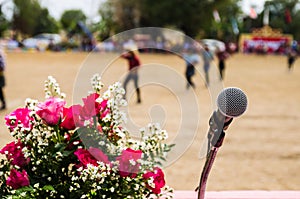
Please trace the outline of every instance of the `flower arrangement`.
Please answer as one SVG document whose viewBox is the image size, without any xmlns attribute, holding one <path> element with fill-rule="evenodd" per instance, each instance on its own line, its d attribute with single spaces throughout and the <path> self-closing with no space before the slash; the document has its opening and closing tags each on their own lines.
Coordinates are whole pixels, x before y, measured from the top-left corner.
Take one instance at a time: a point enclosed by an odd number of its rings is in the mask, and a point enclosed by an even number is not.
<svg viewBox="0 0 300 199">
<path fill-rule="evenodd" d="M 137 198 L 172 198 L 173 189 L 166 185 L 163 171 L 160 167 L 166 155 L 171 150 L 172 145 L 164 143 L 168 136 L 166 131 L 161 129 L 158 124 L 151 124 L 140 130 L 141 136 L 137 139 L 133 139 L 128 132 L 122 125 L 126 120 L 125 114 L 121 110 L 121 106 L 126 106 L 126 102 L 123 98 L 124 90 L 118 82 L 112 85 L 102 95 L 103 84 L 99 75 L 95 75 L 92 79 L 92 86 L 93 90 L 83 101 L 83 105 L 77 104 L 66 108 L 65 94 L 61 93 L 58 83 L 52 76 L 45 81 L 45 102 L 27 99 L 24 107 L 17 109 L 5 117 L 6 124 L 15 141 L 8 144 L 0 150 L 3 157 L 0 163 L 0 198 L 27 199 L 64 198 L 76 199 L 83 198 Z"/>
</svg>

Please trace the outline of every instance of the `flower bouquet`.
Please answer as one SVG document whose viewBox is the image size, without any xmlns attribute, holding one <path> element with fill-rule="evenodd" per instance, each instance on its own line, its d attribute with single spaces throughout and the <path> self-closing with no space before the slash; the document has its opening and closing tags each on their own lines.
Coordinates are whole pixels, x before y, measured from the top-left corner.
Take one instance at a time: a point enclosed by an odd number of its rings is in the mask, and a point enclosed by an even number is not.
<svg viewBox="0 0 300 199">
<path fill-rule="evenodd" d="M 44 103 L 36 100 L 27 99 L 24 107 L 17 109 L 5 117 L 7 127 L 15 140 L 0 150 L 3 157 L 0 162 L 0 198 L 26 198 L 30 199 L 61 198 L 77 199 L 82 198 L 137 198 L 172 198 L 172 189 L 166 185 L 163 172 L 160 166 L 166 155 L 171 150 L 172 146 L 163 142 L 167 139 L 167 132 L 163 130 L 156 124 L 151 124 L 140 130 L 141 136 L 137 139 L 133 139 L 128 132 L 122 125 L 126 119 L 124 112 L 120 109 L 127 104 L 123 98 L 124 90 L 118 82 L 110 86 L 107 91 L 102 93 L 103 84 L 98 74 L 92 78 L 93 91 L 83 100 L 83 105 L 78 104 L 66 107 L 65 95 L 60 92 L 59 86 L 53 77 L 48 77 L 45 83 L 45 91 L 46 95 Z"/>
</svg>

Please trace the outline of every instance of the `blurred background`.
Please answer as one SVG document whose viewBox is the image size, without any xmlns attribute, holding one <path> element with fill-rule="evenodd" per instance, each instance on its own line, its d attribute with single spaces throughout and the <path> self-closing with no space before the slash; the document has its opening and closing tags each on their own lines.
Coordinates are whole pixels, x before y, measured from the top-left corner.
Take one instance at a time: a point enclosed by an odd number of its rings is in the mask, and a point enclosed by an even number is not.
<svg viewBox="0 0 300 199">
<path fill-rule="evenodd" d="M 294 70 L 288 70 L 287 55 L 291 48 L 299 54 L 300 28 L 300 4 L 298 0 L 145 0 L 0 0 L 0 49 L 5 51 L 7 58 L 5 95 L 7 99 L 7 108 L 0 113 L 0 149 L 12 138 L 5 125 L 4 116 L 16 108 L 23 105 L 26 98 L 43 99 L 43 83 L 50 74 L 57 79 L 70 102 L 79 71 L 85 75 L 83 68 L 93 67 L 91 71 L 99 71 L 109 64 L 107 75 L 104 81 L 106 85 L 126 74 L 127 66 L 125 60 L 117 59 L 125 46 L 133 42 L 141 52 L 139 55 L 143 65 L 156 64 L 163 66 L 169 66 L 180 74 L 184 74 L 185 62 L 181 57 L 167 52 L 179 52 L 178 47 L 189 48 L 191 38 L 203 44 L 207 44 L 213 52 L 219 47 L 227 50 L 230 55 L 226 62 L 226 75 L 221 81 L 216 74 L 209 74 L 217 84 L 242 88 L 249 98 L 249 108 L 245 114 L 230 126 L 228 135 L 210 175 L 208 190 L 299 190 L 300 184 L 299 172 L 300 164 L 299 131 L 300 111 L 300 80 L 299 59 L 295 60 Z M 196 93 L 201 112 L 196 137 L 187 141 L 193 141 L 190 147 L 180 159 L 166 169 L 167 183 L 176 190 L 194 190 L 198 183 L 204 159 L 199 158 L 199 151 L 207 132 L 208 120 L 212 113 L 210 91 L 205 85 L 203 76 L 198 74 L 194 77 L 196 89 L 186 90 L 185 83 L 177 83 L 179 95 L 190 96 L 192 91 Z M 149 122 L 149 111 L 153 104 L 163 104 L 167 114 L 165 129 L 170 133 L 170 137 L 177 137 L 179 112 L 170 100 L 174 95 L 162 89 L 143 87 L 142 92 L 143 103 L 138 105 L 133 100 L 129 101 L 130 117 L 142 126 Z M 117 35 L 131 29 L 138 29 L 132 37 Z M 142 72 L 148 67 L 142 67 L 141 80 L 152 77 L 150 73 Z M 151 34 L 142 31 L 149 29 L 138 27 L 160 27 Z M 217 66 L 218 60 L 215 52 L 213 66 Z M 163 73 L 162 77 L 174 78 L 169 73 Z M 202 73 L 202 61 L 197 68 Z M 157 80 L 159 72 L 153 71 Z M 188 131 L 196 126 L 189 126 Z"/>
<path fill-rule="evenodd" d="M 179 31 L 196 40 L 208 39 L 220 40 L 232 51 L 257 51 L 252 48 L 262 48 L 262 44 L 254 43 L 247 43 L 243 34 L 252 33 L 263 27 L 270 27 L 280 33 L 289 35 L 278 40 L 278 36 L 268 41 L 277 43 L 276 49 L 271 49 L 272 53 L 276 51 L 282 53 L 278 48 L 285 45 L 297 45 L 300 38 L 300 4 L 298 0 L 262 0 L 258 1 L 252 0 L 203 0 L 199 1 L 191 0 L 166 0 L 162 1 L 154 0 L 69 0 L 58 1 L 48 0 L 32 0 L 28 1 L 18 0 L 0 0 L 0 29 L 1 45 L 11 50 L 20 49 L 51 50 L 56 51 L 73 50 L 90 51 L 96 47 L 108 50 L 115 50 L 121 41 L 104 42 L 108 38 L 123 31 L 139 27 L 153 27 L 168 28 Z M 173 42 L 167 41 L 161 34 L 150 38 L 141 33 L 134 39 L 142 45 L 144 41 L 156 46 L 167 45 L 171 46 Z"/>
</svg>

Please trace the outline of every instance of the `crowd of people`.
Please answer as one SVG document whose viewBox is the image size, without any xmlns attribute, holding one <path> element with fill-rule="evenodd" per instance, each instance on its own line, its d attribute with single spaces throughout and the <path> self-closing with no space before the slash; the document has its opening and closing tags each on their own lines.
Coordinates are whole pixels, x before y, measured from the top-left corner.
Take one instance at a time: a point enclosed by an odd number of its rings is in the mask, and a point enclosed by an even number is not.
<svg viewBox="0 0 300 199">
<path fill-rule="evenodd" d="M 222 81 L 224 77 L 225 63 L 226 59 L 229 58 L 230 54 L 226 49 L 217 48 L 215 52 L 211 51 L 208 45 L 203 45 L 203 47 L 195 47 L 189 46 L 189 48 L 184 48 L 180 55 L 178 54 L 180 58 L 182 58 L 185 62 L 185 73 L 184 73 L 186 80 L 186 89 L 195 88 L 196 86 L 192 79 L 195 74 L 195 67 L 201 63 L 203 63 L 203 69 L 205 76 L 205 83 L 208 88 L 210 82 L 209 73 L 210 68 L 212 62 L 216 57 L 218 61 L 218 66 L 220 73 L 220 81 Z M 123 83 L 123 86 L 126 92 L 129 81 L 133 81 L 134 86 L 137 96 L 137 103 L 141 103 L 141 93 L 138 82 L 139 78 L 138 72 L 141 65 L 141 61 L 139 56 L 139 52 L 137 49 L 131 50 L 133 49 L 127 49 L 119 56 L 122 58 L 127 60 L 128 72 Z M 200 61 L 202 57 L 202 62 Z"/>
<path fill-rule="evenodd" d="M 217 47 L 212 51 L 208 45 L 204 44 L 200 48 L 196 48 L 191 45 L 186 45 L 189 47 L 184 47 L 179 55 L 185 62 L 185 70 L 184 75 L 186 79 L 186 89 L 195 88 L 196 86 L 192 78 L 195 74 L 195 67 L 202 63 L 203 71 L 204 71 L 205 85 L 208 87 L 210 83 L 209 73 L 212 61 L 216 59 L 219 72 L 219 77 L 220 81 L 224 80 L 225 74 L 226 64 L 226 60 L 231 56 L 231 52 L 228 49 L 224 48 Z M 127 84 L 131 79 L 134 83 L 135 88 L 137 95 L 137 103 L 141 103 L 140 89 L 138 85 L 138 70 L 141 63 L 138 53 L 134 53 L 134 51 L 127 51 L 120 56 L 128 60 L 128 66 L 129 72 L 126 77 L 123 85 L 126 91 Z M 298 54 L 297 50 L 291 46 L 285 49 L 285 54 L 287 57 L 287 67 L 289 71 L 291 71 L 297 58 Z M 202 62 L 200 61 L 202 57 Z M 138 52 L 138 50 L 135 51 Z"/>
<path fill-rule="evenodd" d="M 195 74 L 195 67 L 201 63 L 203 68 L 205 81 L 205 85 L 208 87 L 210 83 L 209 71 L 211 66 L 211 62 L 216 58 L 219 71 L 219 77 L 220 81 L 224 80 L 226 65 L 226 60 L 230 57 L 231 51 L 226 48 L 215 47 L 213 51 L 207 44 L 203 44 L 200 48 L 192 45 L 183 45 L 179 55 L 185 62 L 185 68 L 186 88 L 189 89 L 190 87 L 195 88 L 196 86 L 192 79 Z M 123 86 L 126 91 L 127 86 L 130 81 L 133 81 L 135 89 L 137 96 L 137 103 L 141 103 L 141 92 L 138 83 L 139 78 L 138 71 L 141 65 L 141 61 L 138 55 L 140 51 L 143 53 L 148 52 L 149 48 L 142 49 L 136 48 L 135 50 L 131 50 L 127 49 L 120 56 L 128 61 L 128 73 L 123 83 Z M 5 66 L 5 58 L 3 50 L 1 50 L 0 54 L 0 110 L 6 109 L 6 103 L 3 90 L 5 86 L 5 78 L 4 74 Z M 292 70 L 295 62 L 299 53 L 293 46 L 291 46 L 286 48 L 285 53 L 287 57 L 287 64 L 288 72 Z M 150 48 L 151 52 L 166 53 L 171 53 L 172 49 L 168 50 L 161 46 L 158 48 Z M 115 46 L 110 47 L 106 46 L 109 50 L 107 51 L 116 51 Z M 175 48 L 175 52 L 179 52 L 179 50 Z M 124 44 L 123 49 L 124 51 Z"/>
</svg>

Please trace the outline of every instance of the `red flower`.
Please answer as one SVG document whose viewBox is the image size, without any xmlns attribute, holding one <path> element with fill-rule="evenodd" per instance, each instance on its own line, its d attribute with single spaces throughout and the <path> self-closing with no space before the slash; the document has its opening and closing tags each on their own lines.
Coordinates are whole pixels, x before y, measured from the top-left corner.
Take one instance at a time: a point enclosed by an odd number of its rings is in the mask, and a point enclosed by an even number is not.
<svg viewBox="0 0 300 199">
<path fill-rule="evenodd" d="M 59 98 L 56 98 L 52 97 L 43 102 L 44 103 L 39 103 L 37 107 L 38 107 L 39 111 L 38 109 L 36 113 L 37 113 L 48 125 L 53 126 L 57 124 L 62 116 L 63 112 L 63 108 L 66 103 L 65 101 Z"/>
<path fill-rule="evenodd" d="M 16 190 L 17 189 L 18 189 L 25 186 L 29 186 L 30 184 L 27 172 L 24 170 L 22 170 L 22 172 L 17 171 L 16 169 L 12 169 L 10 172 L 10 174 L 6 180 L 6 184 Z"/>
<path fill-rule="evenodd" d="M 17 127 L 19 123 L 25 128 L 31 129 L 32 127 L 31 121 L 32 121 L 35 119 L 29 115 L 30 111 L 28 108 L 19 108 L 17 109 L 11 113 L 9 115 L 5 116 L 6 124 L 12 132 L 16 127 Z"/>
<path fill-rule="evenodd" d="M 77 127 L 83 127 L 84 125 L 84 123 L 85 119 L 81 117 L 82 113 L 82 109 L 84 108 L 80 105 L 73 105 L 72 108 L 72 112 L 74 124 Z"/>
<path fill-rule="evenodd" d="M 93 157 L 98 161 L 103 162 L 106 164 L 109 164 L 110 162 L 108 158 L 100 149 L 92 147 L 91 146 L 88 150 Z"/>
<path fill-rule="evenodd" d="M 162 170 L 160 168 L 156 167 L 155 166 L 153 173 L 152 171 L 146 172 L 148 173 L 143 174 L 143 178 L 146 180 L 150 179 L 148 178 L 153 178 L 154 187 L 149 185 L 147 182 L 147 187 L 152 190 L 153 193 L 155 194 L 159 194 L 161 191 L 161 187 L 162 189 L 165 185 L 164 174 Z"/>
<path fill-rule="evenodd" d="M 83 149 L 77 149 L 74 153 L 82 164 L 86 167 L 89 164 L 91 164 L 95 166 L 99 166 L 98 165 L 97 161 L 102 162 L 106 163 L 104 164 L 109 164 L 110 162 L 108 158 L 100 149 L 91 147 L 90 148 L 89 150 Z"/>
<path fill-rule="evenodd" d="M 12 165 L 16 165 L 20 167 L 22 167 L 28 164 L 30 160 L 29 158 L 25 158 L 23 152 L 22 154 L 23 145 L 18 139 L 18 142 L 16 142 L 14 141 L 8 144 L 0 150 L 1 155 L 2 154 L 5 154 L 8 160 L 10 160 Z"/>
<path fill-rule="evenodd" d="M 96 102 L 96 98 L 97 100 L 100 95 L 98 93 L 95 93 L 91 94 L 85 98 L 81 99 L 83 100 L 84 104 L 81 111 L 81 115 L 84 119 L 88 120 L 92 117 L 97 115 L 99 113 L 101 106 L 102 105 L 98 102 Z"/>
<path fill-rule="evenodd" d="M 73 107 L 80 106 L 78 105 L 74 105 L 68 108 L 65 108 L 64 106 L 63 111 L 62 123 L 59 125 L 63 128 L 69 130 L 74 130 L 76 128 L 74 119 L 74 115 L 73 110 L 77 109 Z"/>
<path fill-rule="evenodd" d="M 105 117 L 109 112 L 110 114 L 110 110 L 107 106 L 107 104 L 108 100 L 103 100 L 100 104 L 100 110 L 101 114 L 100 117 L 101 119 Z"/>
<path fill-rule="evenodd" d="M 131 178 L 135 178 L 136 177 L 138 172 L 139 172 L 139 168 L 140 164 L 136 162 L 137 160 L 141 158 L 142 154 L 142 151 L 140 150 L 133 150 L 129 148 L 126 148 L 128 149 L 122 151 L 122 153 L 118 158 L 117 156 L 116 160 L 119 161 L 119 172 L 121 176 L 121 177 L 125 177 L 130 176 Z M 131 161 L 135 162 L 134 163 L 133 165 Z"/>
</svg>

